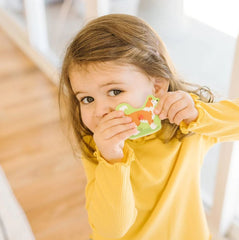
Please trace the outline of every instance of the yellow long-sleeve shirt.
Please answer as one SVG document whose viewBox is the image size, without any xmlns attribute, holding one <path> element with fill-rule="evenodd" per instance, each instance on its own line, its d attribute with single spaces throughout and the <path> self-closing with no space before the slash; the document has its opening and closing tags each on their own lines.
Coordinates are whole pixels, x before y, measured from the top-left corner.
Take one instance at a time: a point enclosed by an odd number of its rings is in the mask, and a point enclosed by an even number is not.
<svg viewBox="0 0 239 240">
<path fill-rule="evenodd" d="M 90 237 L 94 240 L 118 239 L 123 240 L 210 240 L 210 235 L 200 195 L 200 171 L 204 156 L 212 145 L 219 142 L 239 140 L 239 99 L 221 101 L 217 103 L 206 103 L 199 101 L 197 96 L 191 94 L 199 113 L 197 120 L 187 125 L 183 122 L 179 125 L 182 133 L 194 132 L 195 134 L 185 138 L 181 142 L 175 138 L 165 145 L 158 137 L 159 132 L 136 140 L 129 140 L 125 142 L 123 162 L 110 164 L 102 158 L 97 150 L 94 154 L 98 164 L 93 163 L 86 159 L 82 159 L 87 178 L 86 195 L 86 207 L 90 224 L 93 232 Z"/>
</svg>

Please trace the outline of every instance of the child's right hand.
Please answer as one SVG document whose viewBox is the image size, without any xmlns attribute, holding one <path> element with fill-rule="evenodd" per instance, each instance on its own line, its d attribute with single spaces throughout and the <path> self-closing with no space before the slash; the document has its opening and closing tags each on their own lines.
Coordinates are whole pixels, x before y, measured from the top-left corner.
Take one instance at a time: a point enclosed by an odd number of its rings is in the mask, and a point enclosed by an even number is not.
<svg viewBox="0 0 239 240">
<path fill-rule="evenodd" d="M 125 116 L 122 111 L 114 111 L 109 113 L 101 119 L 99 123 L 94 132 L 93 138 L 100 152 L 102 157 L 106 160 L 111 163 L 120 162 L 124 156 L 123 149 L 125 140 L 137 132 L 137 127 L 130 117 Z"/>
</svg>

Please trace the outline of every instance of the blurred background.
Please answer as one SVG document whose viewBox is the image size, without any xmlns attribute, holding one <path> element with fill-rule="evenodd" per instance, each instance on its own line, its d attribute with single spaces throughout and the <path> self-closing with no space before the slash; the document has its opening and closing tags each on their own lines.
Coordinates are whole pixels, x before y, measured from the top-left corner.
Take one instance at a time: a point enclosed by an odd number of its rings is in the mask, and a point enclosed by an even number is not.
<svg viewBox="0 0 239 240">
<path fill-rule="evenodd" d="M 221 100 L 225 98 L 235 98 L 239 96 L 239 0 L 99 0 L 0 0 L 0 32 L 1 36 L 0 57 L 0 165 L 4 170 L 3 174 L 13 190 L 12 194 L 16 197 L 23 211 L 21 214 L 26 216 L 25 223 L 28 227 L 30 239 L 78 239 L 87 240 L 90 230 L 87 224 L 87 215 L 84 209 L 84 193 L 85 177 L 80 162 L 75 161 L 67 142 L 61 132 L 57 110 L 57 96 L 58 75 L 65 50 L 68 43 L 81 28 L 86 23 L 93 18 L 110 13 L 125 13 L 138 16 L 148 22 L 157 32 L 165 43 L 176 68 L 183 78 L 190 82 L 210 87 L 216 95 L 216 100 Z M 205 159 L 201 176 L 201 192 L 210 227 L 213 233 L 214 240 L 226 239 L 231 240 L 239 240 L 239 146 L 237 142 L 219 144 L 210 149 Z M 4 215 L 0 205 L 0 224 L 5 231 L 2 236 L 6 236 L 10 230 L 4 224 Z M 36 105 L 32 106 L 26 113 L 26 107 L 35 101 Z M 21 239 L 19 233 L 14 240 Z M 0 203 L 3 195 L 0 190 Z M 39 104 L 39 110 L 35 109 Z"/>
</svg>

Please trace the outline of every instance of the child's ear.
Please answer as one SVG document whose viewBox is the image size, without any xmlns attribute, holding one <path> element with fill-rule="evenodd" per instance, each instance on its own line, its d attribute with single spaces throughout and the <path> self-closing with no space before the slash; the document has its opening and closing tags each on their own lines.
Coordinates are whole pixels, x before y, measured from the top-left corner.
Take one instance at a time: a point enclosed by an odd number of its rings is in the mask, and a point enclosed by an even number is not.
<svg viewBox="0 0 239 240">
<path fill-rule="evenodd" d="M 166 79 L 162 78 L 158 78 L 156 79 L 155 77 L 154 82 L 154 96 L 160 98 L 166 93 L 168 92 L 169 85 L 169 81 Z"/>
</svg>

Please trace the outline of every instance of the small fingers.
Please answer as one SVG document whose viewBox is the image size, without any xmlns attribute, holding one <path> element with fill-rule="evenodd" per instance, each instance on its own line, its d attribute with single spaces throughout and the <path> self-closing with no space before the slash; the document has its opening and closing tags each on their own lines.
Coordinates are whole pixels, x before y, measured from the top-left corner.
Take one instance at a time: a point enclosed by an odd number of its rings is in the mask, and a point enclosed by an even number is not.
<svg viewBox="0 0 239 240">
<path fill-rule="evenodd" d="M 125 115 L 123 111 L 113 111 L 109 113 L 101 119 L 101 123 L 103 123 L 116 118 L 120 118 L 124 116 Z"/>
<path fill-rule="evenodd" d="M 165 101 L 167 97 L 167 94 L 163 95 L 160 99 L 160 100 L 155 108 L 154 113 L 158 115 L 159 114 L 160 114 Z"/>
<path fill-rule="evenodd" d="M 100 127 L 99 131 L 102 132 L 103 132 L 109 128 L 112 128 L 114 126 L 130 123 L 132 122 L 132 118 L 125 116 L 117 118 L 115 118 L 111 119 L 107 121 L 105 121 L 102 123 L 101 124 L 99 127 Z"/>
<path fill-rule="evenodd" d="M 169 92 L 165 94 L 159 102 L 158 106 L 156 108 L 158 109 L 155 112 L 155 114 L 158 114 L 160 119 L 163 120 L 167 118 L 168 118 L 169 109 L 170 109 L 173 104 L 183 98 L 184 94 L 184 92 L 182 91 L 177 91 L 175 92 Z"/>
<path fill-rule="evenodd" d="M 128 130 L 127 130 L 118 134 L 114 137 L 117 142 L 126 140 L 127 139 L 131 136 L 137 133 L 138 131 L 136 127 L 133 128 Z"/>
<path fill-rule="evenodd" d="M 137 130 L 137 128 L 136 124 L 133 122 L 125 124 L 124 124 L 112 126 L 111 128 L 107 128 L 104 132 L 103 135 L 104 133 L 104 138 L 105 140 L 109 139 L 126 131 L 134 129 L 132 130 L 136 130 L 135 129 Z"/>
<path fill-rule="evenodd" d="M 187 107 L 188 105 L 186 101 L 183 100 L 185 99 L 181 99 L 173 103 L 170 107 L 168 111 L 168 118 L 170 122 L 170 123 L 174 123 L 174 119 L 177 113 L 181 111 Z"/>
<path fill-rule="evenodd" d="M 189 110 L 188 108 L 184 108 L 175 115 L 173 120 L 172 120 L 175 124 L 180 125 L 180 124 L 183 120 L 187 118 L 186 116 L 189 115 Z"/>
</svg>

